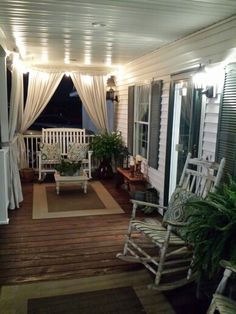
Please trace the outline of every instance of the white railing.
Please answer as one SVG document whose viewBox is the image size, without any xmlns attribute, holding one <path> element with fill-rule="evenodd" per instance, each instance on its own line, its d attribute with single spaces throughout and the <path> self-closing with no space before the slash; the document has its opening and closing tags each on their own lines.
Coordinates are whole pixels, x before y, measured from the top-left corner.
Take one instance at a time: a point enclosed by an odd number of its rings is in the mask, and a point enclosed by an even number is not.
<svg viewBox="0 0 236 314">
<path fill-rule="evenodd" d="M 23 135 L 26 147 L 26 157 L 27 165 L 29 168 L 33 168 L 34 170 L 38 170 L 38 160 L 37 155 L 38 157 L 38 151 L 40 150 L 39 146 L 41 141 L 42 135 L 40 134 L 25 134 Z M 95 136 L 93 135 L 86 135 L 86 143 L 91 143 L 92 139 Z"/>
</svg>

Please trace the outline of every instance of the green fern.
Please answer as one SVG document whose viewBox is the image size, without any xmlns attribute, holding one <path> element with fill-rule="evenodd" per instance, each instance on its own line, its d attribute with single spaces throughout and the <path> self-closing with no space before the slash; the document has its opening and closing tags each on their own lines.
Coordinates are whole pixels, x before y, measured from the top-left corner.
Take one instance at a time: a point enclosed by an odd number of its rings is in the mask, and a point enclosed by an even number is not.
<svg viewBox="0 0 236 314">
<path fill-rule="evenodd" d="M 219 271 L 219 263 L 221 259 L 226 259 L 235 263 L 236 263 L 236 247 L 235 243 L 236 235 L 236 182 L 229 178 L 229 182 L 227 184 L 223 184 L 215 193 L 210 193 L 206 199 L 191 199 L 187 201 L 185 209 L 187 214 L 189 224 L 184 227 L 184 232 L 186 240 L 194 246 L 194 269 L 200 273 L 206 275 L 210 278 Z"/>
</svg>

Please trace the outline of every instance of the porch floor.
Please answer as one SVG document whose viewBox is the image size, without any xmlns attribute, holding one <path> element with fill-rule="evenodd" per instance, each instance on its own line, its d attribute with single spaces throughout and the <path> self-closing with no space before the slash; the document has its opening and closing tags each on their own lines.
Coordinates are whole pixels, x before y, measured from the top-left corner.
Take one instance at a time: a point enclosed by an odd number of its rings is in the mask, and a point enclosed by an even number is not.
<svg viewBox="0 0 236 314">
<path fill-rule="evenodd" d="M 129 202 L 129 194 L 125 191 L 121 189 L 116 189 L 114 181 L 105 181 L 103 183 L 107 189 L 124 210 L 124 214 L 94 216 L 63 218 L 32 220 L 32 214 L 33 184 L 23 184 L 24 202 L 20 208 L 9 213 L 10 224 L 1 226 L 0 231 L 0 284 L 1 286 L 31 283 L 31 284 L 44 281 L 52 281 L 66 279 L 79 279 L 97 276 L 117 275 L 126 273 L 129 277 L 133 272 L 134 278 L 136 273 L 143 269 L 142 265 L 137 264 L 127 263 L 116 258 L 116 254 L 122 250 L 124 239 L 126 233 L 131 211 L 131 205 Z M 195 286 L 191 289 L 187 288 L 178 289 L 176 296 L 172 293 L 170 295 L 175 306 L 176 313 L 188 313 L 188 309 L 192 308 L 194 301 L 196 312 L 190 311 L 193 313 L 204 313 L 205 309 L 195 298 Z M 155 311 L 151 313 L 168 313 L 166 312 Z"/>
</svg>

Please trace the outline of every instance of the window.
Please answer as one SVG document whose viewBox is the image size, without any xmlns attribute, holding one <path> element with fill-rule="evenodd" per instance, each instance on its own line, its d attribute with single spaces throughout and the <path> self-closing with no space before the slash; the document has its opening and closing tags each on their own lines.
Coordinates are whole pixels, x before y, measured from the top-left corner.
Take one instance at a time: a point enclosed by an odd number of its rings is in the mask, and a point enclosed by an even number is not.
<svg viewBox="0 0 236 314">
<path fill-rule="evenodd" d="M 159 153 L 160 131 L 161 102 L 162 83 L 161 79 L 158 81 L 153 81 L 150 85 L 136 86 L 129 86 L 128 91 L 128 150 L 131 155 L 136 155 L 138 154 L 148 159 L 149 166 L 155 169 L 158 169 L 159 163 Z"/>
<path fill-rule="evenodd" d="M 150 93 L 150 85 L 142 85 L 144 86 L 139 86 L 135 87 L 135 92 L 134 115 L 134 155 L 140 155 L 145 158 L 147 158 L 148 154 L 148 143 L 149 125 L 149 121 Z"/>
</svg>

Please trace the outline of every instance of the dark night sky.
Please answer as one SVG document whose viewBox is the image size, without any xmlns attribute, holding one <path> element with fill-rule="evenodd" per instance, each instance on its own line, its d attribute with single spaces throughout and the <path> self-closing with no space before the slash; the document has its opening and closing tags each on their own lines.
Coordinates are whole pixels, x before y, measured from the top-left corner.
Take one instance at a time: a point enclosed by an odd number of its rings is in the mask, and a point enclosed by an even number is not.
<svg viewBox="0 0 236 314">
<path fill-rule="evenodd" d="M 73 89 L 73 83 L 70 77 L 64 76 L 61 81 L 57 89 L 48 104 L 45 108 L 43 112 L 41 113 L 40 118 L 42 119 L 44 115 L 51 116 L 62 115 L 65 119 L 69 121 L 73 124 L 81 125 L 82 119 L 82 105 L 81 101 L 79 97 L 70 97 L 69 95 Z M 8 102 L 10 101 L 11 81 L 11 73 L 8 69 L 7 73 L 8 93 Z M 28 78 L 28 74 L 24 74 L 24 100 L 26 101 L 27 94 Z M 48 122 L 48 117 L 47 120 Z"/>
<path fill-rule="evenodd" d="M 48 104 L 42 113 L 42 115 L 45 114 L 63 114 L 61 115 L 74 123 L 81 123 L 81 117 L 82 113 L 81 112 L 82 105 L 79 97 L 72 97 L 68 96 L 73 89 L 73 84 L 71 78 L 69 77 L 64 76 L 53 96 Z"/>
</svg>

